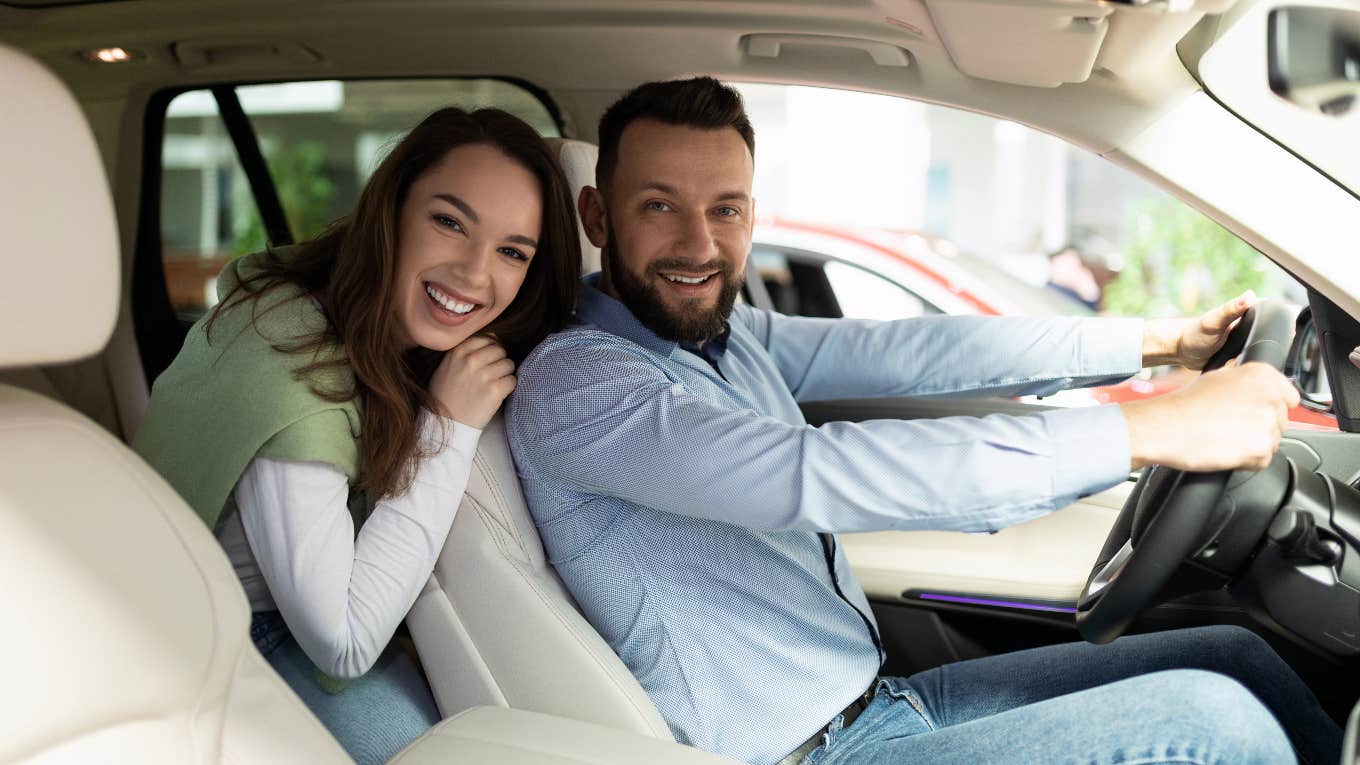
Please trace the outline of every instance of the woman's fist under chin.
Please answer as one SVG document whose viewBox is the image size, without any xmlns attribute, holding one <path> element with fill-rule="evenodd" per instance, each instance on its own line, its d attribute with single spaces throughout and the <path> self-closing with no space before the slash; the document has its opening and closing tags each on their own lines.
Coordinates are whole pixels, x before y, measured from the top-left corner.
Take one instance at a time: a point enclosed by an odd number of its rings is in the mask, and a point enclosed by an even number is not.
<svg viewBox="0 0 1360 765">
<path fill-rule="evenodd" d="M 490 421 L 505 399 L 515 389 L 514 362 L 508 358 L 505 349 L 493 339 L 485 336 L 474 336 L 447 351 L 432 377 L 430 385 L 431 397 L 440 409 L 439 414 L 468 426 L 481 429 Z"/>
</svg>

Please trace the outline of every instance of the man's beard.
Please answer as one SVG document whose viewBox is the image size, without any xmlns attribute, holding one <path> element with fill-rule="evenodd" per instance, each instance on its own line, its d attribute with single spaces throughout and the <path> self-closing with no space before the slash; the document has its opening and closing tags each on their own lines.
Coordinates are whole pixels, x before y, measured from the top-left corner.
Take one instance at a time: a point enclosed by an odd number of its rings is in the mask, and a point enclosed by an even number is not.
<svg viewBox="0 0 1360 765">
<path fill-rule="evenodd" d="M 621 300 L 641 323 L 662 339 L 685 344 L 698 344 L 718 336 L 724 331 L 742 282 L 735 278 L 732 264 L 719 260 L 710 261 L 697 268 L 685 261 L 663 260 L 649 264 L 644 275 L 639 277 L 626 268 L 619 258 L 615 244 L 616 240 L 611 231 L 602 255 L 608 265 L 610 282 Z M 721 280 L 719 295 L 712 308 L 702 307 L 708 298 L 681 298 L 679 310 L 673 313 L 669 310 L 659 288 L 647 278 L 658 277 L 661 270 L 690 271 L 718 270 L 710 279 Z"/>
</svg>

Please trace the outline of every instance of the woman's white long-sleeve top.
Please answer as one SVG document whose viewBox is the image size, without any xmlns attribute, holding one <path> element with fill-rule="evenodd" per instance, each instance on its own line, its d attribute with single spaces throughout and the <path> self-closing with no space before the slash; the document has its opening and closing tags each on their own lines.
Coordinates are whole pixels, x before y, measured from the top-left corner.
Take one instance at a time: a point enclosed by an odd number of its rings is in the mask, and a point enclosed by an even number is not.
<svg viewBox="0 0 1360 765">
<path fill-rule="evenodd" d="M 277 608 L 303 651 L 324 673 L 337 678 L 356 678 L 368 670 L 379 657 L 430 576 L 465 490 L 480 430 L 425 411 L 419 426 L 422 446 L 435 452 L 419 464 L 408 492 L 380 500 L 356 535 L 347 503 L 349 488 L 344 472 L 327 463 L 253 459 L 238 482 L 216 531 L 256 612 Z"/>
</svg>

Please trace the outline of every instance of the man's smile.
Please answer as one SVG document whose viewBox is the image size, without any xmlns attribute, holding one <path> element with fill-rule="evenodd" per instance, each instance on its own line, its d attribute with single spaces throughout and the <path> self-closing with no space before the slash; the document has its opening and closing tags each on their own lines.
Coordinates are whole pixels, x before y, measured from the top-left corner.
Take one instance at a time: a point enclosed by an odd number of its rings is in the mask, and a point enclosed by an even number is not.
<svg viewBox="0 0 1360 765">
<path fill-rule="evenodd" d="M 690 273 L 671 271 L 662 271 L 658 273 L 662 280 L 673 294 L 683 298 L 697 298 L 711 294 L 722 284 L 721 271 L 716 270 L 703 273 Z"/>
</svg>

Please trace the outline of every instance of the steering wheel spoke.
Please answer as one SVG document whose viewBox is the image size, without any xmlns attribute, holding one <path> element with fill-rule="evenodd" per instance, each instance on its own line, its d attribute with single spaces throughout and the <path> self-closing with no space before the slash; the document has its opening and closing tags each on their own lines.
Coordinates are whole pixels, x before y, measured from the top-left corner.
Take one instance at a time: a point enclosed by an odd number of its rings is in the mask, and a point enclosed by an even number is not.
<svg viewBox="0 0 1360 765">
<path fill-rule="evenodd" d="M 1102 592 L 1116 580 L 1126 567 L 1129 559 L 1133 552 L 1132 540 L 1127 540 L 1111 560 L 1107 562 L 1092 576 L 1083 593 L 1078 605 L 1079 611 L 1088 608 L 1098 600 Z"/>
</svg>

